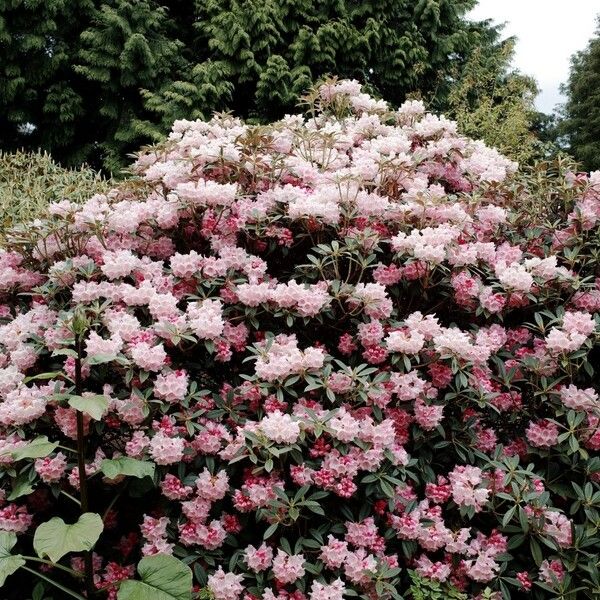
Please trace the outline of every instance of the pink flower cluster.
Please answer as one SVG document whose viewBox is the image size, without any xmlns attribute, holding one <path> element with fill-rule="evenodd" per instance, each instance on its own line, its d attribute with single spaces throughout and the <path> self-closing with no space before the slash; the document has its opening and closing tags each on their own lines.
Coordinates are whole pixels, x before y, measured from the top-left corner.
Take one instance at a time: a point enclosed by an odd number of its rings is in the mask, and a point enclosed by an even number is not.
<svg viewBox="0 0 600 600">
<path fill-rule="evenodd" d="M 386 598 L 424 578 L 448 597 L 490 598 L 567 585 L 569 595 L 590 584 L 600 473 L 599 329 L 600 292 L 594 231 L 600 221 L 600 174 L 567 176 L 569 197 L 555 223 L 523 228 L 518 207 L 510 202 L 516 165 L 485 145 L 461 136 L 451 120 L 426 113 L 421 102 L 408 101 L 396 109 L 364 93 L 356 82 L 331 80 L 313 92 L 311 117 L 289 116 L 267 127 L 251 126 L 225 113 L 204 121 L 177 121 L 167 141 L 139 154 L 133 168 L 139 178 L 78 205 L 62 201 L 28 231 L 29 243 L 8 237 L 0 263 L 0 531 L 19 533 L 17 552 L 31 556 L 34 530 L 53 515 L 76 522 L 80 484 L 76 441 L 85 438 L 84 468 L 92 507 L 104 516 L 104 530 L 94 549 L 96 585 L 117 587 L 142 556 L 173 555 L 192 567 L 196 595 L 223 600 L 340 600 L 351 597 Z"/>
</svg>

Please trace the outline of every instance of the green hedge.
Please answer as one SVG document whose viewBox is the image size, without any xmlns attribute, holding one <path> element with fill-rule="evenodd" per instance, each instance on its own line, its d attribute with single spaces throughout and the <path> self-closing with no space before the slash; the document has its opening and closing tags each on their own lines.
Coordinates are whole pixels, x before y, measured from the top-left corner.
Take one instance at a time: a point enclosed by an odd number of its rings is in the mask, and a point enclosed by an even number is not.
<svg viewBox="0 0 600 600">
<path fill-rule="evenodd" d="M 54 162 L 48 153 L 19 151 L 12 153 L 4 153 L 0 151 L 0 232 L 8 227 L 29 221 L 43 215 L 49 203 L 67 199 L 72 202 L 82 202 L 94 194 L 107 191 L 112 183 L 90 168 L 83 166 L 76 170 L 66 169 Z"/>
</svg>

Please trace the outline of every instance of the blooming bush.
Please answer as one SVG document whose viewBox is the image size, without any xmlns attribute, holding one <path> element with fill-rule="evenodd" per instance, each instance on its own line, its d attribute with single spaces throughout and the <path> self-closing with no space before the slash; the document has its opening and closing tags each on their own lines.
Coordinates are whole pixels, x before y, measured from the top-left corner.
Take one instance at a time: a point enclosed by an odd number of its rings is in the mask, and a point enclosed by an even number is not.
<svg viewBox="0 0 600 600">
<path fill-rule="evenodd" d="M 178 121 L 166 143 L 142 152 L 133 166 L 143 183 L 94 196 L 81 207 L 65 201 L 51 206 L 48 217 L 17 234 L 1 254 L 0 397 L 1 444 L 0 582 L 22 594 L 33 585 L 27 568 L 74 597 L 246 600 L 339 600 L 343 598 L 422 598 L 599 597 L 600 583 L 597 562 L 600 497 L 600 404 L 595 376 L 598 366 L 600 172 L 588 176 L 566 173 L 562 183 L 572 199 L 550 222 L 524 227 L 510 182 L 517 166 L 481 143 L 460 137 L 453 122 L 424 112 L 422 104 L 411 100 L 396 110 L 362 93 L 356 82 L 330 80 L 307 96 L 307 116 L 291 116 L 268 127 L 251 127 L 226 114 L 205 122 Z"/>
</svg>

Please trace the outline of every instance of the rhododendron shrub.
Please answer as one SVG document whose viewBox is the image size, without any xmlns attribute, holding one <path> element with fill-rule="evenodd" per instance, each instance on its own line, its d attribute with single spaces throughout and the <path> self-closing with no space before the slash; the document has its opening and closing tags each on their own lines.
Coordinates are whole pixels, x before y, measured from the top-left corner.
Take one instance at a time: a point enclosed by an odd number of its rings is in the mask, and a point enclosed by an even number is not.
<svg viewBox="0 0 600 600">
<path fill-rule="evenodd" d="M 91 198 L 81 207 L 65 201 L 51 206 L 47 218 L 13 234 L 0 257 L 0 415 L 1 433 L 0 581 L 21 594 L 33 584 L 27 568 L 78 597 L 138 598 L 202 596 L 223 600 L 328 600 L 393 597 L 508 598 L 599 597 L 597 526 L 600 521 L 600 404 L 597 379 L 598 356 L 600 173 L 567 176 L 574 200 L 550 223 L 523 228 L 517 204 L 505 205 L 505 189 L 517 166 L 481 143 L 460 137 L 453 122 L 424 112 L 422 104 L 411 100 L 395 110 L 363 93 L 355 82 L 329 81 L 309 94 L 307 116 L 291 116 L 267 127 L 251 127 L 226 114 L 205 122 L 178 121 L 166 143 L 141 152 L 133 167 L 140 181 Z"/>
</svg>

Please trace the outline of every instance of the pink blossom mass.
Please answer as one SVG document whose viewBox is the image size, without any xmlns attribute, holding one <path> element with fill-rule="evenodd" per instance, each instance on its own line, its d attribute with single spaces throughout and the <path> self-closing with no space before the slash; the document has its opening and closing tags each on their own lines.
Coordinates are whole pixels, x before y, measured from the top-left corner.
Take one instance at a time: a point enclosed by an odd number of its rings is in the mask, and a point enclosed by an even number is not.
<svg viewBox="0 0 600 600">
<path fill-rule="evenodd" d="M 103 518 L 93 554 L 60 557 L 62 572 L 94 567 L 96 588 L 144 576 L 142 558 L 178 559 L 200 598 L 220 600 L 324 600 L 395 598 L 415 585 L 432 585 L 437 598 L 499 599 L 531 589 L 561 597 L 561 584 L 591 586 L 600 504 L 600 401 L 598 396 L 600 280 L 596 257 L 582 249 L 600 227 L 600 173 L 565 175 L 565 212 L 533 227 L 523 221 L 514 202 L 516 165 L 493 149 L 461 135 L 452 120 L 426 112 L 422 103 L 413 99 L 396 108 L 366 94 L 356 81 L 328 80 L 308 96 L 309 111 L 260 127 L 224 113 L 205 121 L 176 121 L 167 141 L 139 152 L 132 168 L 135 178 L 78 206 L 65 200 L 53 205 L 46 219 L 10 236 L 0 256 L 0 535 L 10 535 L 18 552 L 32 554 L 37 527 L 55 515 L 75 523 L 82 481 L 89 494 L 89 511 Z M 83 466 L 77 463 L 78 443 L 84 442 Z"/>
</svg>

